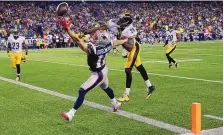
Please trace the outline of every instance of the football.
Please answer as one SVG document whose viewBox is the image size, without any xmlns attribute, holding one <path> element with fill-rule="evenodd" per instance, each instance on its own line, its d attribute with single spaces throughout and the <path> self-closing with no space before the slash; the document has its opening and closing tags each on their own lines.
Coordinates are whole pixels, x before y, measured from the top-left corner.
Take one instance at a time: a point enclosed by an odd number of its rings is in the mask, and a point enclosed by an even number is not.
<svg viewBox="0 0 224 135">
<path fill-rule="evenodd" d="M 122 44 L 122 45 L 129 53 L 131 51 L 134 46 L 134 38 L 128 38 L 128 41 Z"/>
<path fill-rule="evenodd" d="M 69 8 L 68 9 L 68 4 L 65 2 L 60 3 L 57 7 L 57 10 L 56 11 L 58 16 L 63 16 L 67 13 Z"/>
</svg>

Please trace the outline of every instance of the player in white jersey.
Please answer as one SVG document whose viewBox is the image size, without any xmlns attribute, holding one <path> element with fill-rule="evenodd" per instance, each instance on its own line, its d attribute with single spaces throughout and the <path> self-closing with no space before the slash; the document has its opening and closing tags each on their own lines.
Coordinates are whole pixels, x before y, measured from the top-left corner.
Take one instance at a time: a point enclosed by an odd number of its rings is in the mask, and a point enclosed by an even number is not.
<svg viewBox="0 0 224 135">
<path fill-rule="evenodd" d="M 175 68 L 179 67 L 178 66 L 178 62 L 175 61 L 171 56 L 171 55 L 176 48 L 176 43 L 179 42 L 180 38 L 180 35 L 178 30 L 173 29 L 173 26 L 171 25 L 169 25 L 169 29 L 170 30 L 166 31 L 166 42 L 164 46 L 165 48 L 166 44 L 168 46 L 166 52 L 166 56 L 169 63 L 169 68 L 173 67 L 172 66 L 172 61 L 175 65 Z"/>
<path fill-rule="evenodd" d="M 147 88 L 147 100 L 155 89 L 155 88 L 151 83 L 149 79 L 146 71 L 144 67 L 141 62 L 139 53 L 140 51 L 140 46 L 138 42 L 136 42 L 135 37 L 137 36 L 137 32 L 136 28 L 132 25 L 132 21 L 133 22 L 129 14 L 126 14 L 126 15 L 116 21 L 116 26 L 117 24 L 119 31 L 120 29 L 120 34 L 119 38 L 122 39 L 128 39 L 128 41 L 123 43 L 124 44 L 119 44 L 117 45 L 122 45 L 127 52 L 127 60 L 125 65 L 126 81 L 126 89 L 122 97 L 118 99 L 118 100 L 122 102 L 129 101 L 130 87 L 131 89 L 132 79 L 132 69 L 134 65 L 136 68 L 140 73 L 146 84 Z M 106 25 L 108 26 L 103 26 L 89 30 L 89 32 L 92 32 L 98 30 L 109 30 L 111 26 Z"/>
<path fill-rule="evenodd" d="M 126 82 L 126 88 L 122 96 L 117 100 L 121 102 L 129 101 L 129 97 L 131 88 L 132 80 L 132 71 L 133 65 L 139 71 L 147 87 L 147 100 L 151 95 L 154 90 L 155 90 L 155 86 L 152 85 L 150 81 L 146 71 L 144 67 L 141 62 L 139 52 L 140 54 L 140 44 L 136 41 L 137 31 L 135 27 L 133 26 L 131 16 L 128 14 L 125 15 L 125 16 L 119 19 L 117 23 L 120 27 L 121 33 L 120 38 L 123 39 L 128 39 L 128 42 L 126 42 L 123 44 L 122 45 L 127 51 L 127 60 L 125 64 Z"/>
<path fill-rule="evenodd" d="M 93 89 L 98 86 L 104 90 L 110 98 L 113 106 L 114 112 L 116 112 L 121 105 L 121 103 L 116 100 L 113 90 L 109 87 L 108 79 L 107 75 L 108 73 L 108 69 L 106 65 L 105 59 L 107 55 L 113 47 L 113 45 L 120 44 L 126 41 L 127 40 L 115 40 L 113 43 L 108 33 L 102 30 L 98 30 L 91 33 L 90 42 L 86 43 L 75 34 L 74 33 L 74 32 L 70 30 L 70 24 L 63 18 L 59 20 L 59 22 L 64 28 L 69 35 L 77 44 L 81 49 L 82 51 L 86 52 L 88 64 L 90 68 L 91 74 L 90 78 L 83 84 L 81 86 L 79 90 L 79 94 L 77 99 L 74 104 L 74 107 L 68 112 L 62 112 L 61 115 L 67 120 L 71 121 L 75 113 L 82 104 L 83 104 L 84 98 L 87 92 Z"/>
<path fill-rule="evenodd" d="M 10 58 L 11 56 L 12 63 L 12 67 L 15 69 L 17 69 L 17 74 L 16 81 L 20 81 L 20 73 L 21 71 L 20 66 L 22 59 L 25 62 L 27 58 L 28 52 L 28 47 L 26 43 L 25 42 L 25 37 L 19 36 L 17 32 L 14 32 L 14 35 L 9 37 L 8 40 L 8 44 L 7 53 Z M 25 51 L 25 55 L 23 58 L 22 53 L 22 49 L 24 45 Z M 10 49 L 11 51 L 13 53 L 10 53 Z"/>
</svg>

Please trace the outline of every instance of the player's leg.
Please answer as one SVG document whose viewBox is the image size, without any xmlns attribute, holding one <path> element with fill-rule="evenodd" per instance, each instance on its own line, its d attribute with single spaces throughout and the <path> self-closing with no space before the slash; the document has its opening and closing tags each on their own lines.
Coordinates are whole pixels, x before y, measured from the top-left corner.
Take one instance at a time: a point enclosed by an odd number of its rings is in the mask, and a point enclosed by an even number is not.
<svg viewBox="0 0 224 135">
<path fill-rule="evenodd" d="M 12 54 L 11 56 L 12 68 L 16 69 L 16 54 Z"/>
<path fill-rule="evenodd" d="M 171 64 L 172 60 L 171 62 L 171 56 L 170 58 L 169 52 L 172 52 L 170 51 L 174 48 L 169 46 L 168 45 L 166 52 L 166 56 L 169 63 L 169 68 L 173 67 L 172 66 L 172 62 Z"/>
<path fill-rule="evenodd" d="M 176 48 L 176 46 L 174 46 L 167 54 L 170 60 L 170 61 L 174 63 L 176 68 L 178 67 L 178 62 L 175 61 L 171 56 L 171 55 L 174 51 Z M 169 65 L 169 67 L 170 67 L 170 66 Z"/>
<path fill-rule="evenodd" d="M 16 81 L 20 81 L 20 77 L 21 67 L 20 66 L 22 58 L 22 52 L 18 52 L 20 53 L 17 53 L 16 60 L 16 64 L 17 74 Z"/>
<path fill-rule="evenodd" d="M 118 98 L 118 101 L 122 102 L 129 101 L 129 96 L 131 88 L 132 80 L 132 72 L 131 72 L 136 60 L 138 54 L 138 50 L 136 50 L 136 46 L 128 53 L 127 58 L 127 60 L 125 65 L 126 81 L 126 87 L 125 91 L 122 96 L 123 97 Z"/>
<path fill-rule="evenodd" d="M 147 98 L 149 98 L 154 90 L 155 90 L 155 86 L 152 85 L 150 80 L 149 79 L 148 75 L 144 67 L 141 62 L 139 54 L 136 60 L 135 65 L 136 69 L 140 72 L 141 75 L 144 80 L 147 87 Z"/>
<path fill-rule="evenodd" d="M 112 89 L 112 88 L 109 87 L 109 84 L 107 74 L 103 81 L 101 85 L 100 86 L 106 93 L 109 97 L 113 106 L 113 111 L 116 112 L 119 108 L 121 105 L 121 103 L 116 100 L 114 93 Z"/>
<path fill-rule="evenodd" d="M 83 84 L 79 90 L 79 94 L 77 99 L 76 100 L 72 109 L 71 108 L 69 112 L 66 112 L 68 113 L 62 112 L 61 114 L 65 119 L 71 121 L 74 115 L 79 108 L 83 103 L 85 96 L 87 92 L 93 89 L 97 86 L 100 85 L 103 79 L 103 73 L 101 72 L 93 72 L 90 78 Z"/>
</svg>

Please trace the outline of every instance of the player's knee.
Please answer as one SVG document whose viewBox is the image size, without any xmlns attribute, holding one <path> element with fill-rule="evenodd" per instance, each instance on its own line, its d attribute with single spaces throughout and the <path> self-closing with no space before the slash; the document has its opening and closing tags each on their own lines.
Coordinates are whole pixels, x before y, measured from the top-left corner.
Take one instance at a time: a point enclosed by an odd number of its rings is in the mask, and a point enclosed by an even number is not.
<svg viewBox="0 0 224 135">
<path fill-rule="evenodd" d="M 125 73 L 127 74 L 131 74 L 131 70 L 133 69 L 130 68 L 125 68 Z"/>
<path fill-rule="evenodd" d="M 107 89 L 108 88 L 108 84 L 101 84 L 100 87 L 102 89 Z"/>
<path fill-rule="evenodd" d="M 79 90 L 79 95 L 85 95 L 87 92 L 85 89 L 81 88 Z"/>
<path fill-rule="evenodd" d="M 137 67 L 135 68 L 139 71 L 142 71 L 144 68 L 142 64 Z"/>
<path fill-rule="evenodd" d="M 20 68 L 20 64 L 16 64 L 16 68 Z"/>
</svg>

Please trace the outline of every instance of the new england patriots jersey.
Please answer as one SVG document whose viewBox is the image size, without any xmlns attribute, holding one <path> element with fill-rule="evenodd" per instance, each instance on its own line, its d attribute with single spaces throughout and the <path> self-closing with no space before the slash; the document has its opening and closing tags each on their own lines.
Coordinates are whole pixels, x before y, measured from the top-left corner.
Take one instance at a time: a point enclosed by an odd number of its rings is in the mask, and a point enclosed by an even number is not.
<svg viewBox="0 0 224 135">
<path fill-rule="evenodd" d="M 111 42 L 106 45 L 104 46 L 98 46 L 91 43 L 88 44 L 88 52 L 87 61 L 91 71 L 95 72 L 99 72 L 100 71 L 104 68 L 106 63 L 105 64 L 105 59 L 108 54 L 112 48 L 112 44 Z"/>
</svg>

